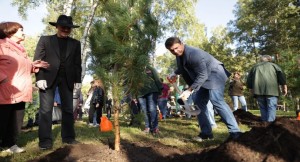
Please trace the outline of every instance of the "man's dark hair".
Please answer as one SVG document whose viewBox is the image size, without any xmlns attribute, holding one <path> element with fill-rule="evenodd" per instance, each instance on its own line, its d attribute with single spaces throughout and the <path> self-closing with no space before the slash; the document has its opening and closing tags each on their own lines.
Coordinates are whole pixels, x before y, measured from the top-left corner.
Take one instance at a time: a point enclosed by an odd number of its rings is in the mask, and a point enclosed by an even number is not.
<svg viewBox="0 0 300 162">
<path fill-rule="evenodd" d="M 166 40 L 165 45 L 165 47 L 168 49 L 173 45 L 177 43 L 181 44 L 182 43 L 180 39 L 177 37 L 170 37 Z"/>
</svg>

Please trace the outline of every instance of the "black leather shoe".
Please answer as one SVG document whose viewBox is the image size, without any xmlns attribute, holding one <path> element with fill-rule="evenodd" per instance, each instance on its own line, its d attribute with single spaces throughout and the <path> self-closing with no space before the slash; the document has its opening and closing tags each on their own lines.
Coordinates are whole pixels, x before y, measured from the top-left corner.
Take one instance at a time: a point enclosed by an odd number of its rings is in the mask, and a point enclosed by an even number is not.
<svg viewBox="0 0 300 162">
<path fill-rule="evenodd" d="M 52 149 L 52 146 L 40 146 L 39 149 L 42 150 L 48 150 Z"/>
<path fill-rule="evenodd" d="M 75 144 L 79 144 L 81 142 L 74 140 L 70 140 L 72 141 L 63 141 L 63 143 L 72 145 Z"/>
<path fill-rule="evenodd" d="M 226 141 L 237 139 L 237 138 L 241 136 L 239 135 L 242 135 L 242 132 L 237 132 L 233 133 L 230 133 L 230 134 Z"/>
</svg>

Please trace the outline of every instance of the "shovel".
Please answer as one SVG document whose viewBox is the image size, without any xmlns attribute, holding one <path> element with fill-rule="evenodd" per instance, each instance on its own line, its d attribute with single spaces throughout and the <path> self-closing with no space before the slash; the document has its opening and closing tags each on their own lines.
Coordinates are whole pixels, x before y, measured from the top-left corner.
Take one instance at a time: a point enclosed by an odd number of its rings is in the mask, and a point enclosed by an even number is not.
<svg viewBox="0 0 300 162">
<path fill-rule="evenodd" d="M 177 103 L 181 105 L 183 108 L 183 110 L 182 110 L 184 113 L 196 116 L 196 115 L 200 114 L 201 110 L 199 109 L 197 105 L 189 105 L 186 100 L 182 100 L 180 97 L 178 100 L 177 98 Z M 170 78 L 168 77 L 167 76 L 167 80 L 170 82 L 177 92 L 177 93 L 181 94 L 182 92 L 178 87 L 176 84 L 176 81 L 177 77 L 175 76 Z"/>
</svg>

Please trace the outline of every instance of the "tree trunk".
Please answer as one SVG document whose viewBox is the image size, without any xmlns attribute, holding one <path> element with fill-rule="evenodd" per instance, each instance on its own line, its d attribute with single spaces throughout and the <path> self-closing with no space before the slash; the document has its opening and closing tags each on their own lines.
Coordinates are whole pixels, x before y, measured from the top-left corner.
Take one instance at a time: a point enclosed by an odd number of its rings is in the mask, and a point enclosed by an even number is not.
<svg viewBox="0 0 300 162">
<path fill-rule="evenodd" d="M 99 4 L 99 0 L 95 0 L 97 1 L 92 1 L 91 11 L 89 17 L 88 15 L 87 23 L 86 21 L 84 32 L 82 37 L 80 41 L 81 42 L 81 46 L 82 64 L 82 70 L 81 79 L 82 81 L 85 75 L 86 69 L 86 65 L 87 57 L 89 53 L 90 49 L 87 48 L 88 42 L 87 40 L 88 38 L 89 33 L 92 23 L 95 13 L 96 10 Z"/>
<path fill-rule="evenodd" d="M 120 104 L 118 98 L 118 96 L 114 96 L 113 98 L 114 102 L 114 119 L 115 135 L 115 150 L 118 151 L 120 150 L 120 132 L 119 117 Z"/>
<path fill-rule="evenodd" d="M 73 0 L 67 0 L 65 4 L 64 3 L 64 7 L 63 12 L 66 14 L 64 15 L 70 16 L 72 12 L 73 4 Z"/>
</svg>

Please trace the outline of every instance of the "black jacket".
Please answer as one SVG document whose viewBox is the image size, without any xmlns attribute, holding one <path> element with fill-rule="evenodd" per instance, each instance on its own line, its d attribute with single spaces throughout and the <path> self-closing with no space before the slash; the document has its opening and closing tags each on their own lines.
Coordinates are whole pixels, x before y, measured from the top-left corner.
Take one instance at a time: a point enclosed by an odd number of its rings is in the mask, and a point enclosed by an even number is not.
<svg viewBox="0 0 300 162">
<path fill-rule="evenodd" d="M 96 104 L 99 103 L 102 107 L 104 104 L 104 92 L 102 88 L 98 87 L 96 87 L 93 92 L 93 97 L 92 95 L 91 102 L 92 104 Z"/>
<path fill-rule="evenodd" d="M 60 66 L 60 53 L 59 48 L 58 39 L 56 35 L 53 35 L 49 36 L 43 36 L 40 38 L 36 48 L 35 53 L 34 60 L 42 60 L 47 62 L 51 65 L 46 69 L 41 68 L 37 74 L 36 72 L 36 81 L 42 80 L 46 80 L 47 82 L 47 86 L 51 88 L 51 86 L 55 80 Z M 81 46 L 79 41 L 72 38 L 68 37 L 67 43 L 67 47 L 65 64 L 65 68 L 68 86 L 71 89 L 75 88 L 74 87 L 74 83 L 81 83 L 81 70 L 82 72 L 81 63 Z"/>
</svg>

